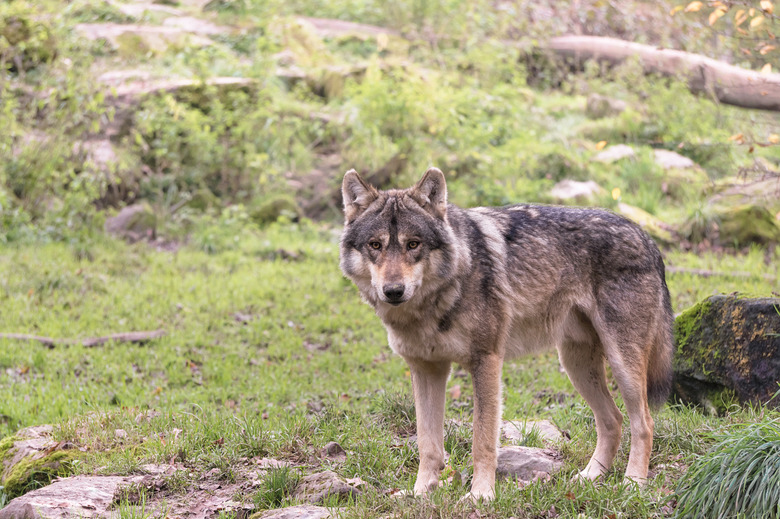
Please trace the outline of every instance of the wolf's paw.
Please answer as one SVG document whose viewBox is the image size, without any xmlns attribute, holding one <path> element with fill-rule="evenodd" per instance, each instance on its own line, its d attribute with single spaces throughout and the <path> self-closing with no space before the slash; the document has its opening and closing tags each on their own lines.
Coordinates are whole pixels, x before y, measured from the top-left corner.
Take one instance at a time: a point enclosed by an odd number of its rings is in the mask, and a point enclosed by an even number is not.
<svg viewBox="0 0 780 519">
<path fill-rule="evenodd" d="M 484 502 L 488 502 L 492 501 L 495 497 L 495 493 L 492 488 L 486 491 L 480 491 L 472 489 L 472 490 L 464 495 L 459 501 L 459 503 L 466 504 L 471 504 L 476 503 L 480 501 Z"/>
</svg>

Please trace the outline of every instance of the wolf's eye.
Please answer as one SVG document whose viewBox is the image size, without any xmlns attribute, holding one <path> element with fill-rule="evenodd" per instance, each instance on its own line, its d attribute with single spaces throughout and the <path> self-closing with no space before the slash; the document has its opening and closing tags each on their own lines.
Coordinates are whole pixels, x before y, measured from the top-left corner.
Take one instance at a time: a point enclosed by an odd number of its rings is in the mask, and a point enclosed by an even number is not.
<svg viewBox="0 0 780 519">
<path fill-rule="evenodd" d="M 407 244 L 407 248 L 411 250 L 415 249 L 419 246 L 419 242 L 417 241 L 409 241 Z"/>
<path fill-rule="evenodd" d="M 369 247 L 375 250 L 380 250 L 381 248 L 381 243 L 377 241 L 373 241 L 369 242 Z"/>
</svg>

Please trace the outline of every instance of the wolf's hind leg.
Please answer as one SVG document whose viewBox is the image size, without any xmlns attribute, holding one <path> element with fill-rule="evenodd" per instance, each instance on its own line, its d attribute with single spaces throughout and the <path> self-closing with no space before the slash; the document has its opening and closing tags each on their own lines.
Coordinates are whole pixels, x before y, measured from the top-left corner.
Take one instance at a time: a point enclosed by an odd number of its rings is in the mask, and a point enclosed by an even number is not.
<svg viewBox="0 0 780 519">
<path fill-rule="evenodd" d="M 591 480 L 595 480 L 611 468 L 620 444 L 622 425 L 622 416 L 608 390 L 604 361 L 603 349 L 600 344 L 595 344 L 576 342 L 564 342 L 559 349 L 559 358 L 572 383 L 589 405 L 595 416 L 597 435 L 597 443 L 596 448 L 587 466 L 579 473 L 580 477 Z"/>
<path fill-rule="evenodd" d="M 414 487 L 414 494 L 423 494 L 437 487 L 439 483 L 439 475 L 445 464 L 444 437 L 444 420 L 446 384 L 450 369 L 450 362 L 428 362 L 406 359 L 410 370 L 414 394 L 418 442 L 420 461 L 417 478 Z"/>
</svg>

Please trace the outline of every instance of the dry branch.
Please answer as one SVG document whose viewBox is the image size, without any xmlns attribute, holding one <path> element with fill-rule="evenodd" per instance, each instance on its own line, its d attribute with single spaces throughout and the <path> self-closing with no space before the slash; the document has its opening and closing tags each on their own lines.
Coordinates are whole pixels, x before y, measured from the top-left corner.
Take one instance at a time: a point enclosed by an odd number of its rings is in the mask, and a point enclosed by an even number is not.
<svg viewBox="0 0 780 519">
<path fill-rule="evenodd" d="M 552 38 L 541 45 L 561 56 L 583 62 L 590 59 L 616 64 L 637 56 L 645 72 L 686 79 L 691 92 L 710 94 L 722 103 L 747 108 L 780 111 L 780 74 L 763 74 L 759 72 L 741 68 L 710 58 L 696 54 L 676 50 L 666 49 L 605 37 L 571 35 Z"/>
<path fill-rule="evenodd" d="M 29 341 L 39 342 L 48 347 L 53 348 L 58 345 L 64 345 L 66 346 L 80 344 L 86 347 L 95 347 L 110 342 L 125 342 L 141 344 L 163 336 L 167 333 L 163 330 L 156 330 L 152 331 L 126 332 L 78 340 L 66 339 L 58 339 L 28 334 L 6 333 L 0 333 L 0 339 L 24 340 Z"/>
</svg>

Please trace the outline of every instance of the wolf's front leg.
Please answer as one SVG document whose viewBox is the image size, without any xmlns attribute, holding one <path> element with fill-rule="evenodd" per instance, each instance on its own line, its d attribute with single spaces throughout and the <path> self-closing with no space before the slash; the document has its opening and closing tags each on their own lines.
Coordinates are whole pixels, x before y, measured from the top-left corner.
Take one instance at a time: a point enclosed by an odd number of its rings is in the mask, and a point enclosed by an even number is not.
<svg viewBox="0 0 780 519">
<path fill-rule="evenodd" d="M 501 412 L 501 386 L 502 358 L 496 354 L 487 354 L 471 367 L 474 389 L 474 416 L 472 452 L 474 463 L 474 473 L 471 491 L 467 498 L 490 500 L 494 498 L 495 475 L 497 464 L 497 450 Z"/>
<path fill-rule="evenodd" d="M 446 384 L 450 369 L 450 362 L 429 362 L 410 359 L 406 359 L 411 374 L 415 403 L 418 443 L 420 461 L 418 473 L 414 488 L 414 494 L 423 494 L 438 486 L 440 473 L 445 465 L 444 436 L 443 428 L 444 420 Z"/>
</svg>

